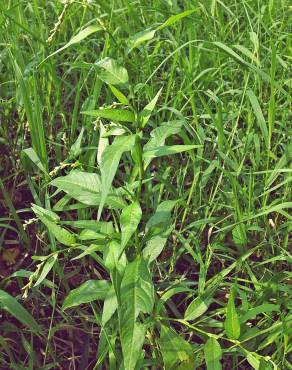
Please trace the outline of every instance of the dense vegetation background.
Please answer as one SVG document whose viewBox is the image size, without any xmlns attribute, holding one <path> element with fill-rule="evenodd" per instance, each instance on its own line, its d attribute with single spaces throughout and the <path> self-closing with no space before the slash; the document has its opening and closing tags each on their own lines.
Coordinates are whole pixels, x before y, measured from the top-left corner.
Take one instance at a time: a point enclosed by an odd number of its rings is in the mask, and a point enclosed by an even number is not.
<svg viewBox="0 0 292 370">
<path fill-rule="evenodd" d="M 0 176 L 0 369 L 222 369 L 291 369 L 291 271 L 291 182 L 292 176 L 291 73 L 291 9 L 287 0 L 156 0 L 107 0 L 78 1 L 8 0 L 0 3 Z"/>
</svg>

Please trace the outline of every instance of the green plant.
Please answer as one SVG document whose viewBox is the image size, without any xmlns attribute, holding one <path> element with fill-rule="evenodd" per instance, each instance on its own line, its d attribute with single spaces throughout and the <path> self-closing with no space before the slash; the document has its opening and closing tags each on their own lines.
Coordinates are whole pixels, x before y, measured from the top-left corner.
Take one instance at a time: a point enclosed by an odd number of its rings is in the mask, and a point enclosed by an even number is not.
<svg viewBox="0 0 292 370">
<path fill-rule="evenodd" d="M 31 3 L 11 1 L 1 5 L 0 23 L 5 49 L 1 54 L 1 76 L 9 76 L 1 86 L 3 93 L 0 134 L 1 152 L 5 166 L 1 164 L 1 254 L 13 243 L 20 246 L 25 262 L 10 268 L 0 283 L 0 307 L 3 321 L 0 325 L 0 367 L 39 369 L 60 368 L 158 369 L 233 368 L 275 369 L 289 368 L 291 313 L 289 299 L 291 228 L 291 125 L 289 121 L 290 101 L 288 71 L 290 37 L 287 32 L 286 1 L 262 3 L 252 0 L 230 2 L 214 1 L 183 2 L 169 1 L 47 2 L 35 0 Z M 24 186 L 32 195 L 18 207 L 13 192 Z"/>
</svg>

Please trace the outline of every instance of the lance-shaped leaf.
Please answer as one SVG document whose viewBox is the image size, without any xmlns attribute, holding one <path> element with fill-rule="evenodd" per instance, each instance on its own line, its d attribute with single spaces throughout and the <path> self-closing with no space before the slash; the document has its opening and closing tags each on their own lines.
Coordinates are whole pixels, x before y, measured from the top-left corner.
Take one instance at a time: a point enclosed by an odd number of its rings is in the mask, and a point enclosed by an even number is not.
<svg viewBox="0 0 292 370">
<path fill-rule="evenodd" d="M 150 228 L 167 224 L 171 221 L 171 214 L 172 210 L 174 207 L 178 202 L 178 200 L 168 200 L 161 202 L 158 206 L 154 214 L 148 221 L 146 225 L 147 232 Z"/>
<path fill-rule="evenodd" d="M 67 246 L 71 246 L 71 245 L 75 244 L 76 240 L 74 235 L 70 232 L 67 230 L 63 228 L 53 221 L 52 220 L 46 213 L 41 214 L 39 210 L 40 207 L 34 205 L 32 208 L 35 213 L 42 222 L 54 236 L 59 242 Z"/>
<path fill-rule="evenodd" d="M 132 135 L 128 136 L 116 137 L 112 145 L 107 146 L 103 152 L 101 158 L 100 171 L 101 169 L 101 196 L 99 208 L 98 213 L 98 219 L 99 219 L 107 197 L 110 191 L 111 186 L 119 164 L 120 159 L 123 153 L 132 149 L 135 145 L 136 135 Z"/>
<path fill-rule="evenodd" d="M 104 30 L 103 29 L 101 26 L 97 25 L 90 25 L 71 38 L 71 40 L 62 47 L 57 50 L 51 54 L 42 61 L 42 63 L 46 61 L 49 58 L 57 54 L 66 49 L 72 45 L 73 45 L 80 42 L 90 35 L 98 31 Z"/>
<path fill-rule="evenodd" d="M 265 119 L 258 100 L 252 90 L 248 89 L 247 92 L 247 96 L 249 99 L 253 109 L 255 115 L 257 119 L 258 124 L 264 139 L 267 147 L 268 147 L 269 143 L 269 135 L 268 130 Z"/>
<path fill-rule="evenodd" d="M 151 137 L 149 141 L 144 145 L 143 150 L 145 152 L 154 149 L 158 147 L 164 146 L 166 138 L 167 138 L 180 132 L 183 124 L 183 121 L 170 121 L 170 122 L 166 124 L 162 124 L 162 125 L 152 130 L 150 134 Z M 150 157 L 146 159 L 144 157 L 144 168 L 146 169 L 151 161 L 152 157 Z"/>
<path fill-rule="evenodd" d="M 122 237 L 121 238 L 121 244 L 122 250 L 125 248 L 128 242 L 136 230 L 138 226 L 142 216 L 142 211 L 140 206 L 138 202 L 134 202 L 128 206 L 123 209 L 120 220 L 121 226 Z"/>
<path fill-rule="evenodd" d="M 115 271 L 119 273 L 122 276 L 124 272 L 127 263 L 127 259 L 125 253 L 122 252 L 121 245 L 115 240 L 113 240 L 109 242 L 108 246 L 104 248 L 103 257 L 104 264 L 107 269 L 112 273 Z"/>
<path fill-rule="evenodd" d="M 222 366 L 220 361 L 222 357 L 222 351 L 220 345 L 216 339 L 211 337 L 212 338 L 209 338 L 204 346 L 204 353 L 207 369 L 208 370 L 221 370 Z"/>
<path fill-rule="evenodd" d="M 147 159 L 160 157 L 163 156 L 176 154 L 195 149 L 201 147 L 201 145 L 174 145 L 172 146 L 165 146 L 157 147 L 153 149 L 147 150 L 143 152 L 143 158 L 147 160 Z"/>
<path fill-rule="evenodd" d="M 170 228 L 166 230 L 154 235 L 148 240 L 144 249 L 143 250 L 143 255 L 145 259 L 148 263 L 149 264 L 152 262 L 159 256 L 163 249 L 171 232 L 172 228 Z"/>
<path fill-rule="evenodd" d="M 144 151 L 145 151 L 159 147 L 164 145 L 166 138 L 172 135 L 174 135 L 180 132 L 184 122 L 181 120 L 177 120 L 175 121 L 171 121 L 167 123 L 165 123 L 152 130 L 150 134 L 151 138 L 150 139 L 144 146 Z"/>
<path fill-rule="evenodd" d="M 175 367 L 180 365 L 187 369 L 194 369 L 195 367 L 193 350 L 191 344 L 186 341 L 183 337 L 179 335 L 172 329 L 164 325 L 161 325 L 160 337 L 158 341 L 162 355 L 165 369 L 174 369 Z"/>
<path fill-rule="evenodd" d="M 175 23 L 188 16 L 195 12 L 198 9 L 191 9 L 175 15 L 174 15 L 169 18 L 162 24 L 155 29 L 147 29 L 139 32 L 131 36 L 128 40 L 129 47 L 128 52 L 128 53 L 145 42 L 151 40 L 155 36 L 156 32 L 174 24 Z"/>
<path fill-rule="evenodd" d="M 82 113 L 89 116 L 103 118 L 113 121 L 118 122 L 131 122 L 131 123 L 135 122 L 135 115 L 132 111 L 124 109 L 102 108 L 104 109 L 100 109 L 88 111 L 83 111 Z"/>
<path fill-rule="evenodd" d="M 58 255 L 59 254 L 55 254 L 51 256 L 50 256 L 45 263 L 42 269 L 42 271 L 38 279 L 34 285 L 35 287 L 39 285 L 46 277 L 53 267 L 57 259 Z"/>
<path fill-rule="evenodd" d="M 206 312 L 213 299 L 213 294 L 209 292 L 207 292 L 201 296 L 195 298 L 189 305 L 186 310 L 185 315 L 185 320 L 189 321 L 194 320 L 199 317 Z"/>
<path fill-rule="evenodd" d="M 71 307 L 77 306 L 81 304 L 91 302 L 95 300 L 104 300 L 110 288 L 109 282 L 105 280 L 88 280 L 76 289 L 71 290 L 65 299 L 62 308 L 64 310 Z"/>
<path fill-rule="evenodd" d="M 225 330 L 228 337 L 228 338 L 233 339 L 238 339 L 240 335 L 240 323 L 238 315 L 236 309 L 234 301 L 234 290 L 235 289 L 231 288 L 230 294 L 227 306 L 226 313 L 226 318 L 224 324 Z"/>
<path fill-rule="evenodd" d="M 121 286 L 120 293 L 121 305 L 119 309 L 120 329 L 120 333 L 122 348 L 124 359 L 124 366 L 126 370 L 134 370 L 137 362 L 141 354 L 141 350 L 145 337 L 145 327 L 137 321 L 139 313 L 149 313 L 152 311 L 154 303 L 154 291 L 150 272 L 145 261 L 141 257 L 137 257 L 133 262 L 129 263 L 126 267 Z"/>
<path fill-rule="evenodd" d="M 0 290 L 0 309 L 6 310 L 8 312 L 18 320 L 33 331 L 34 332 L 40 332 L 40 329 L 37 323 L 28 311 L 24 308 L 22 306 L 15 298 L 6 292 L 2 290 Z"/>
<path fill-rule="evenodd" d="M 150 117 L 155 106 L 162 90 L 162 88 L 161 88 L 151 102 L 150 102 L 145 106 L 143 110 L 140 114 L 141 124 L 142 127 L 145 127 L 150 118 Z"/>
<path fill-rule="evenodd" d="M 112 285 L 107 294 L 105 298 L 102 315 L 102 325 L 105 326 L 106 324 L 111 318 L 114 314 L 118 307 L 118 304 L 116 295 L 114 287 L 114 285 Z"/>
<path fill-rule="evenodd" d="M 100 72 L 98 74 L 99 78 L 106 83 L 112 85 L 123 85 L 128 83 L 128 73 L 126 69 L 118 64 L 117 61 L 109 57 L 107 57 L 94 64 L 100 68 Z"/>
<path fill-rule="evenodd" d="M 69 159 L 74 159 L 80 155 L 82 151 L 82 150 L 81 146 L 84 133 L 85 128 L 83 126 L 76 140 L 72 146 L 71 147 L 69 153 Z"/>
<path fill-rule="evenodd" d="M 166 27 L 170 26 L 188 16 L 197 11 L 199 9 L 195 8 L 197 9 L 193 9 L 187 10 L 181 13 L 176 14 L 170 17 L 162 24 L 157 28 L 157 30 L 161 30 L 165 28 Z"/>
<path fill-rule="evenodd" d="M 146 29 L 131 36 L 128 40 L 129 47 L 128 52 L 128 53 L 135 48 L 138 47 L 145 42 L 151 40 L 155 36 L 156 30 Z"/>
<path fill-rule="evenodd" d="M 101 196 L 101 180 L 98 174 L 79 171 L 72 171 L 71 173 L 65 176 L 59 177 L 53 180 L 50 184 L 67 193 L 69 196 L 78 201 L 89 206 L 96 206 L 100 204 Z M 110 194 L 107 196 L 106 203 L 110 208 L 123 208 L 126 204 L 124 200 L 119 196 L 114 194 Z"/>
<path fill-rule="evenodd" d="M 56 222 L 60 221 L 60 217 L 54 212 L 48 209 L 46 209 L 42 207 L 32 203 L 32 208 L 34 212 L 37 216 L 42 216 L 46 217 L 50 220 L 54 222 Z"/>
<path fill-rule="evenodd" d="M 73 198 L 85 204 L 90 205 L 98 205 L 100 200 L 100 190 L 101 184 L 100 177 L 98 174 L 79 171 L 72 171 L 71 173 L 65 176 L 59 177 L 53 180 L 50 184 L 65 192 Z"/>
<path fill-rule="evenodd" d="M 125 105 L 129 105 L 130 103 L 127 97 L 119 90 L 114 86 L 109 85 L 110 88 L 115 97 L 119 100 L 119 102 Z"/>
</svg>

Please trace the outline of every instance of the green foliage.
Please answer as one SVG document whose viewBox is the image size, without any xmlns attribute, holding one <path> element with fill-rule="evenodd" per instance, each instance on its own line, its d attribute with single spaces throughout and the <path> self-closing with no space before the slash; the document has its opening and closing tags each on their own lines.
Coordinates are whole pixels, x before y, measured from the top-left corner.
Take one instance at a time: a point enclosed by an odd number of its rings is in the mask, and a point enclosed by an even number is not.
<svg viewBox="0 0 292 370">
<path fill-rule="evenodd" d="M 226 312 L 226 318 L 224 324 L 225 330 L 228 337 L 228 338 L 233 339 L 238 339 L 240 336 L 240 324 L 238 315 L 236 309 L 234 299 L 234 290 L 232 289 L 229 297 Z"/>
<path fill-rule="evenodd" d="M 35 320 L 27 310 L 13 297 L 4 291 L 0 289 L 0 308 L 7 311 L 23 324 L 30 328 L 33 332 L 38 333 L 40 333 L 41 330 L 39 326 Z"/>
<path fill-rule="evenodd" d="M 109 289 L 109 283 L 105 280 L 88 280 L 76 289 L 71 290 L 69 294 L 65 299 L 62 308 L 63 310 L 67 309 L 71 307 L 77 306 L 83 303 L 91 302 L 95 300 L 105 299 L 107 293 Z"/>
<path fill-rule="evenodd" d="M 126 69 L 118 65 L 116 61 L 115 60 L 108 57 L 94 64 L 102 70 L 99 74 L 99 78 L 106 83 L 110 85 L 123 85 L 128 83 L 128 73 Z"/>
<path fill-rule="evenodd" d="M 154 293 L 153 284 L 151 279 L 151 275 L 146 263 L 143 258 L 137 257 L 134 261 L 128 264 L 125 269 L 124 275 L 121 282 L 120 293 L 120 306 L 118 307 L 121 342 L 124 359 L 124 367 L 128 370 L 134 370 L 136 366 L 137 362 L 141 355 L 141 349 L 145 339 L 146 325 L 138 321 L 138 317 L 140 313 L 149 314 L 152 312 L 154 301 Z"/>
<path fill-rule="evenodd" d="M 222 369 L 221 363 L 220 361 L 222 358 L 222 351 L 220 345 L 216 339 L 212 337 L 210 337 L 207 341 L 204 347 L 204 351 L 205 355 L 207 370 L 218 370 Z"/>
<path fill-rule="evenodd" d="M 225 368 L 288 369 L 291 334 L 290 272 L 292 155 L 290 113 L 289 46 L 287 0 L 263 2 L 247 0 L 242 3 L 221 1 L 188 1 L 38 1 L 10 0 L 0 5 L 0 75 L 1 79 L 0 172 L 0 369 L 30 369 L 79 368 L 136 370 L 141 369 L 186 370 L 205 367 L 209 370 Z"/>
<path fill-rule="evenodd" d="M 165 369 L 174 369 L 178 367 L 179 369 L 188 368 L 190 369 L 195 367 L 195 362 L 194 358 L 193 349 L 191 345 L 173 330 L 167 326 L 161 325 L 159 341 L 158 341 L 162 355 L 164 365 Z"/>
</svg>

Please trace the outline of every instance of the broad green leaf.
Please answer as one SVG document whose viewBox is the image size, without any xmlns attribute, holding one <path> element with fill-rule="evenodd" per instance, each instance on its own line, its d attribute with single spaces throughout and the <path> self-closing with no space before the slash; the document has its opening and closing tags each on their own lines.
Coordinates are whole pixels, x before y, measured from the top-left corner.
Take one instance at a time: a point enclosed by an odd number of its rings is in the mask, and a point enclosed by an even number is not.
<svg viewBox="0 0 292 370">
<path fill-rule="evenodd" d="M 134 202 L 128 206 L 123 209 L 120 219 L 122 237 L 121 238 L 121 244 L 122 250 L 125 248 L 128 242 L 134 233 L 136 231 L 142 216 L 142 211 L 140 206 L 138 202 Z"/>
<path fill-rule="evenodd" d="M 54 212 L 48 209 L 46 209 L 42 207 L 32 203 L 32 208 L 34 212 L 37 216 L 42 216 L 46 217 L 50 220 L 54 222 L 58 222 L 60 219 L 60 217 Z"/>
<path fill-rule="evenodd" d="M 262 111 L 257 98 L 253 92 L 252 90 L 248 89 L 246 94 L 249 99 L 254 112 L 257 119 L 258 124 L 262 134 L 265 141 L 266 146 L 268 147 L 269 143 L 269 136 L 267 127 L 266 122 L 263 115 Z"/>
<path fill-rule="evenodd" d="M 48 229 L 54 236 L 59 242 L 67 246 L 70 246 L 76 243 L 75 236 L 71 233 L 54 222 L 51 217 L 50 217 L 45 213 L 41 214 L 39 210 L 41 207 L 34 205 L 33 205 L 32 209 L 38 217 L 45 225 Z M 44 211 L 48 212 L 48 209 Z"/>
<path fill-rule="evenodd" d="M 152 101 L 147 104 L 139 115 L 141 120 L 141 124 L 142 128 L 145 127 L 150 118 L 151 115 L 154 108 L 161 93 L 162 89 L 163 88 L 161 88 L 156 95 L 152 100 Z"/>
<path fill-rule="evenodd" d="M 88 247 L 80 246 L 81 249 L 85 249 L 82 253 L 75 257 L 70 260 L 77 260 L 84 257 L 88 255 L 95 255 L 93 254 L 97 251 L 103 251 L 103 246 L 98 245 L 94 244 L 93 244 Z"/>
<path fill-rule="evenodd" d="M 124 152 L 132 150 L 135 144 L 136 139 L 136 135 L 132 135 L 128 136 L 116 137 L 112 145 L 106 147 L 102 154 L 100 167 L 101 173 L 101 196 L 99 208 L 98 213 L 98 221 L 100 216 L 108 195 L 110 191 L 114 177 L 116 173 L 119 163 L 121 157 Z"/>
<path fill-rule="evenodd" d="M 122 249 L 120 244 L 115 240 L 112 240 L 104 248 L 103 256 L 104 264 L 106 267 L 111 273 L 116 270 L 122 276 L 124 272 L 127 263 L 127 259 L 125 254 Z"/>
<path fill-rule="evenodd" d="M 190 9 L 178 14 L 174 15 L 169 18 L 161 25 L 157 28 L 157 30 L 161 30 L 164 28 L 172 25 L 178 21 L 194 13 L 198 9 Z"/>
<path fill-rule="evenodd" d="M 109 86 L 110 88 L 115 97 L 119 100 L 119 102 L 125 105 L 129 105 L 130 104 L 128 98 L 119 90 L 114 86 L 110 85 Z"/>
<path fill-rule="evenodd" d="M 144 249 L 143 250 L 143 255 L 145 259 L 149 264 L 155 260 L 159 256 L 163 249 L 171 232 L 171 228 L 169 229 L 153 236 L 148 240 Z"/>
<path fill-rule="evenodd" d="M 111 58 L 107 57 L 96 63 L 94 64 L 101 69 L 101 70 L 98 75 L 101 80 L 110 85 L 124 85 L 128 83 L 128 73 L 126 69 L 118 64 L 116 60 L 115 60 Z"/>
<path fill-rule="evenodd" d="M 161 325 L 160 336 L 158 342 L 161 351 L 165 369 L 173 369 L 182 364 L 188 365 L 188 369 L 194 369 L 195 367 L 193 350 L 191 344 L 186 341 L 183 337 L 178 334 L 172 329 L 164 325 Z"/>
<path fill-rule="evenodd" d="M 99 241 L 97 242 L 103 241 L 105 240 L 107 236 L 101 233 L 99 233 L 95 231 L 88 229 L 83 229 L 79 236 L 79 239 L 83 241 L 92 240 Z"/>
<path fill-rule="evenodd" d="M 82 30 L 76 35 L 71 38 L 71 40 L 62 47 L 57 50 L 51 54 L 42 61 L 42 63 L 48 59 L 49 58 L 57 54 L 66 49 L 72 45 L 73 45 L 80 42 L 90 35 L 98 31 L 102 31 L 103 29 L 101 26 L 97 25 L 91 25 Z"/>
<path fill-rule="evenodd" d="M 177 204 L 178 200 L 167 200 L 162 202 L 158 205 L 158 206 L 154 214 L 148 221 L 146 225 L 146 230 L 148 230 L 152 227 L 153 227 L 171 222 L 171 214 L 173 207 Z"/>
<path fill-rule="evenodd" d="M 102 234 L 107 235 L 109 236 L 114 234 L 115 232 L 112 222 L 107 222 L 92 220 L 80 220 L 76 221 L 62 221 L 62 224 L 71 226 L 72 227 L 79 229 L 86 229 L 98 232 Z"/>
<path fill-rule="evenodd" d="M 132 36 L 128 39 L 129 48 L 128 52 L 139 46 L 143 43 L 150 40 L 154 37 L 156 32 L 165 28 L 172 25 L 178 21 L 190 15 L 196 11 L 198 9 L 191 9 L 175 15 L 174 15 L 169 18 L 162 24 L 155 29 L 151 30 L 152 29 L 147 29 L 137 33 Z"/>
<path fill-rule="evenodd" d="M 114 285 L 112 285 L 109 290 L 105 298 L 102 315 L 102 325 L 105 326 L 106 324 L 111 318 L 116 311 L 118 307 L 118 304 L 116 295 L 114 287 Z"/>
<path fill-rule="evenodd" d="M 226 311 L 226 318 L 224 323 L 224 327 L 228 338 L 233 339 L 238 339 L 240 335 L 240 323 L 238 315 L 236 309 L 234 301 L 234 290 L 235 289 L 231 288 Z"/>
<path fill-rule="evenodd" d="M 21 269 L 17 271 L 16 271 L 12 274 L 8 277 L 10 278 L 17 277 L 25 278 L 29 278 L 32 274 L 32 272 L 27 270 Z"/>
<path fill-rule="evenodd" d="M 160 125 L 160 126 L 152 130 L 150 134 L 151 137 L 149 141 L 144 145 L 143 150 L 145 152 L 154 149 L 158 147 L 164 146 L 166 138 L 167 138 L 172 135 L 174 135 L 180 132 L 183 124 L 183 121 L 170 121 L 169 123 Z M 151 156 L 150 158 L 144 159 L 144 168 L 146 169 L 151 161 Z"/>
<path fill-rule="evenodd" d="M 50 184 L 65 192 L 73 198 L 80 202 L 89 206 L 96 206 L 100 204 L 101 198 L 101 180 L 98 174 L 79 171 L 72 171 L 71 173 L 65 176 L 59 177 L 53 180 Z M 126 204 L 122 198 L 114 194 L 109 194 L 107 198 L 105 203 L 110 207 L 115 208 L 123 208 Z"/>
<path fill-rule="evenodd" d="M 144 151 L 145 151 L 159 147 L 164 145 L 165 141 L 169 136 L 174 135 L 180 132 L 182 127 L 184 123 L 182 120 L 178 120 L 174 121 L 171 121 L 167 123 L 165 123 L 152 130 L 150 133 L 151 138 L 150 139 L 144 146 Z"/>
<path fill-rule="evenodd" d="M 261 357 L 260 362 L 258 370 L 271 370 L 275 369 L 275 366 L 272 367 L 270 363 L 268 363 L 263 357 L 262 359 Z"/>
<path fill-rule="evenodd" d="M 38 279 L 34 285 L 35 287 L 39 285 L 46 277 L 53 267 L 57 259 L 58 255 L 59 254 L 55 254 L 51 256 L 50 256 L 45 263 L 42 269 L 42 271 Z"/>
<path fill-rule="evenodd" d="M 145 337 L 145 327 L 137 321 L 139 313 L 151 313 L 154 303 L 154 290 L 150 272 L 145 261 L 141 257 L 137 257 L 135 260 L 127 265 L 125 271 L 122 281 L 120 291 L 121 306 L 119 308 L 120 333 L 125 370 L 134 370 L 137 362 L 140 357 L 142 347 Z"/>
<path fill-rule="evenodd" d="M 71 173 L 65 176 L 59 177 L 53 180 L 50 184 L 65 192 L 73 198 L 77 200 L 82 203 L 89 205 L 98 205 L 100 201 L 100 189 L 101 185 L 100 176 L 94 173 L 91 173 L 79 171 L 72 171 Z"/>
<path fill-rule="evenodd" d="M 96 25 L 91 25 L 82 30 L 69 41 L 63 48 L 63 49 L 69 46 L 80 42 L 87 37 L 93 33 L 104 29 L 100 26 Z"/>
<path fill-rule="evenodd" d="M 109 282 L 105 280 L 88 280 L 76 289 L 71 290 L 65 299 L 62 308 L 63 310 L 85 303 L 91 302 L 97 300 L 104 300 L 110 288 Z"/>
<path fill-rule="evenodd" d="M 131 123 L 135 122 L 135 115 L 132 111 L 123 109 L 105 108 L 101 109 L 100 107 L 100 109 L 89 111 L 84 111 L 80 113 L 84 113 L 83 114 L 95 117 L 103 118 L 114 121 L 119 122 L 131 122 Z"/>
<path fill-rule="evenodd" d="M 123 135 L 127 133 L 127 130 L 123 127 L 118 124 L 111 123 L 111 125 L 107 127 L 111 127 L 103 134 L 102 138 L 107 138 L 111 136 L 119 136 Z"/>
<path fill-rule="evenodd" d="M 220 345 L 216 339 L 211 337 L 212 338 L 209 338 L 204 346 L 204 352 L 207 369 L 208 370 L 221 370 L 222 366 L 220 361 L 222 358 L 222 351 Z"/>
<path fill-rule="evenodd" d="M 202 146 L 198 145 L 174 145 L 172 146 L 163 146 L 148 150 L 144 151 L 143 154 L 144 159 L 156 158 L 158 157 L 176 154 L 195 149 Z"/>
<path fill-rule="evenodd" d="M 252 367 L 253 369 L 258 370 L 259 370 L 260 366 L 260 360 L 259 356 L 255 353 L 248 352 L 246 356 L 246 358 L 248 362 Z"/>
<path fill-rule="evenodd" d="M 140 46 L 141 44 L 150 40 L 155 36 L 156 30 L 151 30 L 148 29 L 144 30 L 135 34 L 128 39 L 129 48 L 128 52 L 129 52 L 135 48 Z"/>
<path fill-rule="evenodd" d="M 71 246 L 75 244 L 76 242 L 75 236 L 71 233 L 45 217 L 39 216 L 39 218 L 45 225 L 48 229 L 54 236 L 59 242 L 67 246 Z"/>
<path fill-rule="evenodd" d="M 15 298 L 6 292 L 2 290 L 0 290 L 0 308 L 7 311 L 8 312 L 31 330 L 36 333 L 40 333 L 40 328 L 35 320 L 28 311 L 24 308 L 22 306 Z"/>
<path fill-rule="evenodd" d="M 205 294 L 203 295 L 198 297 L 193 300 L 189 305 L 186 310 L 184 318 L 189 321 L 194 320 L 204 314 L 207 310 L 209 306 L 212 301 L 212 294 L 209 295 Z"/>
</svg>

